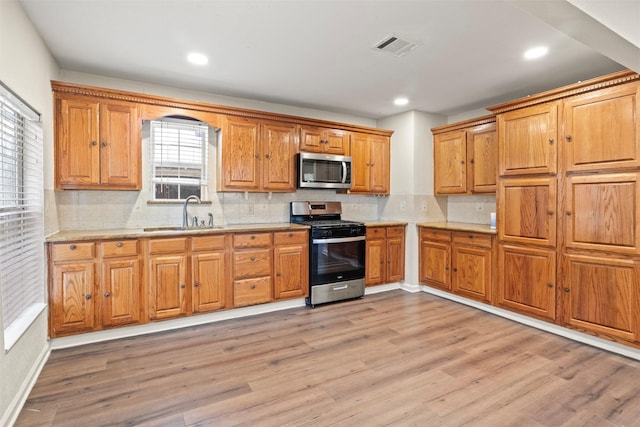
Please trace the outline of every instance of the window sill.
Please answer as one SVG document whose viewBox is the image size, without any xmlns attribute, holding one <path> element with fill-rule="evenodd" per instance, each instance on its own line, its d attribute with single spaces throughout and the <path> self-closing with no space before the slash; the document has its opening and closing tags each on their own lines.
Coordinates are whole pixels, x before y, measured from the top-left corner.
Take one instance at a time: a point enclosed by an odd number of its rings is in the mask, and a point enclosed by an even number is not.
<svg viewBox="0 0 640 427">
<path fill-rule="evenodd" d="M 168 200 L 164 201 L 156 200 L 149 200 L 148 202 L 147 200 L 147 205 L 183 205 L 185 201 L 173 200 Z M 201 201 L 201 203 L 199 204 L 206 205 L 212 205 L 212 201 Z M 191 205 L 196 205 L 199 203 L 188 203 Z"/>
</svg>

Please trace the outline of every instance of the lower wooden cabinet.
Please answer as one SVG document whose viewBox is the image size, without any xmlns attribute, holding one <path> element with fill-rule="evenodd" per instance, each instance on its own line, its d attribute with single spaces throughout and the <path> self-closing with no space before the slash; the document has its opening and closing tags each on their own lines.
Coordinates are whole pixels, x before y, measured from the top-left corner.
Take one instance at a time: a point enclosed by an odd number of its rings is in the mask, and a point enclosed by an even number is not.
<svg viewBox="0 0 640 427">
<path fill-rule="evenodd" d="M 393 225 L 389 226 L 367 226 L 366 239 L 365 282 L 367 286 L 398 282 L 404 279 L 405 267 L 405 225 Z"/>
<path fill-rule="evenodd" d="M 484 302 L 491 303 L 493 299 L 494 277 L 494 237 L 490 234 L 472 232 L 452 231 L 429 228 L 420 228 L 419 275 L 421 283 Z"/>
<path fill-rule="evenodd" d="M 105 328 L 144 322 L 145 307 L 142 303 L 143 288 L 142 281 L 141 259 L 138 240 L 122 240 L 118 241 L 88 242 L 71 242 L 49 244 L 49 303 L 50 311 L 49 328 L 51 337 L 56 337 L 98 330 Z"/>
<path fill-rule="evenodd" d="M 226 249 L 228 237 L 224 235 L 191 237 L 191 278 L 190 282 L 192 291 L 191 308 L 193 313 L 201 313 L 223 309 L 227 304 L 227 296 L 230 270 L 227 266 L 229 262 L 228 252 Z"/>
<path fill-rule="evenodd" d="M 552 321 L 556 319 L 556 250 L 522 246 L 501 244 L 499 248 L 499 272 L 500 276 L 498 290 L 498 305 Z"/>
<path fill-rule="evenodd" d="M 234 235 L 233 240 L 233 306 L 238 307 L 259 304 L 272 301 L 272 233 L 251 233 Z"/>
<path fill-rule="evenodd" d="M 563 323 L 573 328 L 599 335 L 636 342 L 640 340 L 640 263 L 631 259 L 616 259 L 590 254 L 565 254 L 562 260 L 563 277 L 561 284 L 562 317 Z"/>
<path fill-rule="evenodd" d="M 274 300 L 280 300 L 294 298 L 303 298 L 308 295 L 309 287 L 309 243 L 308 232 L 304 231 L 287 231 L 285 232 L 274 232 Z"/>
</svg>

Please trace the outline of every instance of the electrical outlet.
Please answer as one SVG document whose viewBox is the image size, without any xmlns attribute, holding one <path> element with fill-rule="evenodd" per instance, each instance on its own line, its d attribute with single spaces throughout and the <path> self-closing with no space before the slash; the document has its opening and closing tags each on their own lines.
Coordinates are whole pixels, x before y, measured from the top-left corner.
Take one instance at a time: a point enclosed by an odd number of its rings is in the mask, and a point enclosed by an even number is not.
<svg viewBox="0 0 640 427">
<path fill-rule="evenodd" d="M 407 202 L 405 201 L 401 201 L 400 204 L 400 210 L 402 211 L 406 211 L 407 207 Z"/>
</svg>

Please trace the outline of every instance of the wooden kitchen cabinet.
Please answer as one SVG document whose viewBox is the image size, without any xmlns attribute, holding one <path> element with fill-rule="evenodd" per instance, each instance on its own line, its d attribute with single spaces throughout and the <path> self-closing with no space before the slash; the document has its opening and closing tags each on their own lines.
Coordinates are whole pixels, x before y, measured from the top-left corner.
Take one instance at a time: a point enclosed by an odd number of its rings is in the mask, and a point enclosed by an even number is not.
<svg viewBox="0 0 640 427">
<path fill-rule="evenodd" d="M 547 320 L 554 321 L 556 317 L 556 250 L 524 246 L 499 244 L 499 283 L 497 295 L 497 302 L 500 306 Z"/>
<path fill-rule="evenodd" d="M 227 117 L 223 137 L 221 161 L 219 168 L 219 191 L 260 191 L 291 192 L 295 191 L 295 164 L 297 125 L 246 118 Z"/>
<path fill-rule="evenodd" d="M 72 95 L 55 93 L 55 188 L 62 189 L 141 190 L 141 122 L 138 106 L 133 103 L 96 98 L 88 96 Z"/>
<path fill-rule="evenodd" d="M 445 195 L 483 193 L 495 193 L 496 189 L 497 163 L 497 138 L 495 120 L 495 116 L 491 115 L 435 128 L 432 128 L 434 151 L 434 173 L 435 195 Z"/>
<path fill-rule="evenodd" d="M 453 292 L 459 295 L 478 300 L 487 303 L 492 303 L 494 281 L 493 250 L 494 245 L 492 235 L 467 232 L 453 232 L 451 255 L 452 261 L 452 273 L 451 287 Z"/>
<path fill-rule="evenodd" d="M 305 125 L 300 126 L 300 151 L 343 155 L 348 154 L 349 149 L 350 133 L 343 130 L 320 127 Z"/>
<path fill-rule="evenodd" d="M 640 96 L 640 84 L 633 83 L 625 85 L 607 88 L 571 97 L 564 101 L 562 118 L 564 126 L 563 146 L 565 170 L 570 172 L 614 169 L 621 168 L 640 168 L 640 122 L 637 118 Z"/>
<path fill-rule="evenodd" d="M 366 259 L 365 264 L 366 268 L 365 277 L 365 282 L 367 286 L 398 282 L 404 280 L 405 225 L 391 225 L 389 226 L 368 226 L 366 232 Z"/>
<path fill-rule="evenodd" d="M 144 322 L 145 307 L 142 298 L 144 292 L 140 264 L 139 242 L 135 240 L 121 240 L 117 241 L 56 243 L 50 245 L 49 261 L 50 269 L 50 336 L 55 337 L 98 330 L 105 328 Z"/>
<path fill-rule="evenodd" d="M 431 286 L 446 290 L 451 290 L 450 268 L 451 262 L 451 232 L 443 230 L 426 228 L 421 227 L 419 235 L 420 236 L 419 247 L 419 278 L 421 283 Z"/>
<path fill-rule="evenodd" d="M 557 216 L 556 212 L 557 196 L 557 181 L 555 177 L 534 177 L 530 178 L 511 178 L 498 180 L 498 236 L 501 241 L 522 244 L 530 244 L 555 247 L 557 233 Z"/>
<path fill-rule="evenodd" d="M 153 239 L 148 241 L 149 251 L 149 288 L 150 292 L 149 311 L 149 319 L 156 320 L 187 315 L 189 308 L 188 302 L 187 273 L 187 238 L 181 237 L 179 238 Z"/>
<path fill-rule="evenodd" d="M 273 301 L 272 280 L 273 273 L 272 246 L 272 233 L 252 233 L 248 234 L 237 234 L 233 236 L 233 295 L 234 307 L 240 307 Z"/>
<path fill-rule="evenodd" d="M 227 299 L 228 277 L 230 270 L 227 266 L 229 262 L 227 247 L 227 236 L 223 235 L 191 237 L 191 281 L 192 286 L 191 309 L 193 313 L 200 313 L 218 310 L 225 308 Z"/>
<path fill-rule="evenodd" d="M 498 154 L 499 176 L 505 176 L 532 174 L 553 174 L 557 172 L 558 102 L 551 102 L 506 112 L 497 115 L 498 138 Z"/>
<path fill-rule="evenodd" d="M 285 231 L 285 232 L 273 232 L 274 244 L 274 281 L 273 292 L 275 300 L 281 300 L 293 298 L 302 298 L 307 296 L 309 291 L 309 239 L 307 231 Z"/>
<path fill-rule="evenodd" d="M 353 133 L 351 139 L 352 175 L 352 186 L 349 192 L 353 193 L 376 194 L 389 194 L 390 188 L 390 141 L 389 137 L 378 135 L 359 133 Z"/>
<path fill-rule="evenodd" d="M 628 172 L 597 175 L 574 175 L 566 177 L 565 222 L 565 246 L 568 248 L 605 251 L 623 254 L 640 254 L 640 172 Z"/>
<path fill-rule="evenodd" d="M 560 292 L 562 299 L 563 322 L 570 327 L 598 335 L 631 341 L 640 341 L 640 270 L 638 262 L 631 259 L 618 259 L 589 254 L 566 254 L 563 258 L 563 272 Z"/>
</svg>

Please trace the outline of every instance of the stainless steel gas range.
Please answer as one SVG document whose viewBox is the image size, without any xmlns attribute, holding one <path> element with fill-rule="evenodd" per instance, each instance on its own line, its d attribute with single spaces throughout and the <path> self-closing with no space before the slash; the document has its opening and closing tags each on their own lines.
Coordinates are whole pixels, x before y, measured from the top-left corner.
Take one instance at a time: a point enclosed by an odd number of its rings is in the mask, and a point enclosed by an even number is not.
<svg viewBox="0 0 640 427">
<path fill-rule="evenodd" d="M 308 202 L 296 201 L 291 203 L 290 218 L 291 222 L 309 225 L 310 229 L 309 295 L 306 299 L 306 304 L 312 307 L 318 304 L 363 297 L 365 287 L 365 242 L 366 230 L 363 223 L 343 220 L 341 218 L 342 211 L 340 202 Z"/>
</svg>

